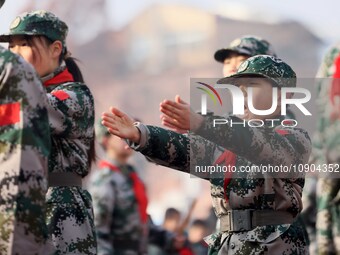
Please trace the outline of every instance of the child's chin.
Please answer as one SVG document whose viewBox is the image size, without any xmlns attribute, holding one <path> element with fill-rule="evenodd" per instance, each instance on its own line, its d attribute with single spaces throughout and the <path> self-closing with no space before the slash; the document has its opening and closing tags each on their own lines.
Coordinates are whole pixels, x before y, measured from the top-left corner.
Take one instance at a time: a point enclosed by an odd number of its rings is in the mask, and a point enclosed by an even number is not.
<svg viewBox="0 0 340 255">
<path fill-rule="evenodd" d="M 242 118 L 247 121 L 254 120 L 263 120 L 267 119 L 267 116 L 259 116 L 250 114 L 249 115 L 245 115 L 244 114 L 245 118 Z"/>
</svg>

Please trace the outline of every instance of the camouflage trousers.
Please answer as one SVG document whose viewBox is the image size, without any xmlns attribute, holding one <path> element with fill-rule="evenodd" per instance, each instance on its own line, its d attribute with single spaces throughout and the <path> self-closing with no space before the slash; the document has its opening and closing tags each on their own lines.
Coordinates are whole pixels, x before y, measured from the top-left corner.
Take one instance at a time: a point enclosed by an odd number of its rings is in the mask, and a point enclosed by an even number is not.
<svg viewBox="0 0 340 255">
<path fill-rule="evenodd" d="M 209 255 L 263 255 L 284 254 L 289 255 L 293 254 L 298 255 L 302 255 L 309 254 L 308 249 L 305 238 L 304 231 L 299 222 L 295 222 L 287 228 L 283 233 L 279 234 L 279 232 L 269 235 L 269 237 L 262 241 L 259 241 L 260 237 L 256 237 L 256 242 L 249 234 L 249 232 L 227 233 L 222 234 L 221 239 L 221 244 L 219 248 L 214 248 L 209 251 Z"/>
<path fill-rule="evenodd" d="M 80 187 L 52 187 L 54 188 L 49 188 L 46 199 L 47 203 L 47 224 L 50 236 L 50 242 L 52 242 L 56 250 L 56 255 L 63 254 L 92 255 L 97 254 L 97 247 L 93 212 L 91 195 Z"/>
</svg>

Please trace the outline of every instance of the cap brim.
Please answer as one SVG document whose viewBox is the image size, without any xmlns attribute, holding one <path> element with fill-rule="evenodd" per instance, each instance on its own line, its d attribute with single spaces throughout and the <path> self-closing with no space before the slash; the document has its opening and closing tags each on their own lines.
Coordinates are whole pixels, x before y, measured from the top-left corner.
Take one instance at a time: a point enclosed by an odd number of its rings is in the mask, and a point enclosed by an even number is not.
<svg viewBox="0 0 340 255">
<path fill-rule="evenodd" d="M 10 40 L 11 35 L 7 34 L 2 34 L 4 35 L 0 35 L 0 42 L 9 42 Z"/>
<path fill-rule="evenodd" d="M 221 49 L 215 52 L 214 57 L 216 61 L 223 63 L 225 59 L 229 57 L 232 53 L 233 54 L 245 55 L 250 57 L 251 56 L 248 51 L 240 49 L 239 49 L 223 48 L 225 49 Z"/>
<path fill-rule="evenodd" d="M 0 42 L 10 42 L 10 38 L 13 36 L 23 36 L 27 35 L 32 36 L 37 35 L 41 35 L 40 33 L 30 32 L 22 32 L 18 33 L 6 34 L 0 35 Z"/>
<path fill-rule="evenodd" d="M 223 63 L 225 59 L 233 53 L 237 53 L 238 52 L 228 49 L 221 49 L 217 51 L 216 51 L 214 55 L 215 60 L 219 62 Z"/>
</svg>

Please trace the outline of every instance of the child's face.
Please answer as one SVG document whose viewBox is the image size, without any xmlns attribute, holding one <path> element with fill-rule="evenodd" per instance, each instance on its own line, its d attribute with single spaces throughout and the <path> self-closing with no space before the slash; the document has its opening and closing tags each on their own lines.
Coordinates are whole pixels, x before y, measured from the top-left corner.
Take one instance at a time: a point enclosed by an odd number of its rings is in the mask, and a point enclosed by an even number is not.
<svg viewBox="0 0 340 255">
<path fill-rule="evenodd" d="M 39 37 L 34 37 L 29 41 L 23 36 L 12 36 L 9 45 L 9 49 L 14 53 L 19 55 L 25 59 L 29 63 L 33 66 L 40 77 L 42 77 L 52 72 L 55 68 L 55 64 L 53 60 L 55 54 L 53 54 L 53 45 L 48 45 L 47 41 Z"/>
<path fill-rule="evenodd" d="M 116 136 L 112 135 L 109 136 L 105 138 L 103 143 L 106 150 L 108 154 L 115 158 L 117 160 L 124 161 L 124 164 L 128 158 L 132 155 L 133 151 L 129 146 L 128 148 L 126 142 L 122 139 Z"/>
<path fill-rule="evenodd" d="M 189 228 L 188 238 L 191 243 L 197 243 L 201 241 L 207 234 L 207 231 L 205 227 L 201 226 L 193 226 Z"/>
<path fill-rule="evenodd" d="M 251 87 L 253 92 L 252 99 L 252 103 L 254 108 L 258 110 L 267 110 L 271 108 L 273 103 L 273 87 L 271 83 L 267 79 L 261 78 L 246 78 L 241 80 L 241 85 L 239 86 L 243 93 L 245 98 L 245 103 L 244 108 L 245 106 L 244 115 L 240 118 L 247 120 L 255 119 L 259 119 L 263 120 L 275 117 L 280 114 L 281 105 L 281 92 L 278 88 L 277 103 L 277 107 L 273 113 L 269 115 L 261 116 L 263 115 L 256 115 L 249 111 L 248 104 L 248 96 L 250 96 L 248 93 L 248 88 Z"/>
<path fill-rule="evenodd" d="M 242 55 L 236 53 L 232 53 L 229 57 L 224 60 L 223 67 L 223 76 L 225 77 L 236 73 L 238 68 L 245 60 L 249 58 L 248 56 Z"/>
</svg>

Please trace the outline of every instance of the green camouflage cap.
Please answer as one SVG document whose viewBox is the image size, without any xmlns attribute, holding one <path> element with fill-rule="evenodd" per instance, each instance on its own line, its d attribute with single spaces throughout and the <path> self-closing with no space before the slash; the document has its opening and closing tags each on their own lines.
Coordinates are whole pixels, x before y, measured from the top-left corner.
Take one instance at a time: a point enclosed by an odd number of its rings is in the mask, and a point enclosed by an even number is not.
<svg viewBox="0 0 340 255">
<path fill-rule="evenodd" d="M 6 34 L 0 36 L 0 42 L 9 42 L 10 36 L 17 35 L 41 35 L 45 36 L 52 41 L 58 40 L 62 42 L 63 46 L 66 47 L 66 43 L 65 42 L 68 31 L 68 28 L 65 22 L 62 21 L 52 13 L 42 10 L 30 12 L 28 13 L 26 12 L 16 17 L 14 21 L 10 24 L 10 33 Z"/>
<path fill-rule="evenodd" d="M 226 48 L 221 49 L 215 52 L 214 57 L 216 61 L 221 62 L 223 63 L 225 59 L 229 57 L 232 53 L 247 55 L 250 57 L 257 55 L 269 55 L 276 56 L 276 54 L 271 44 L 267 41 L 259 37 L 255 36 L 243 36 L 245 37 L 238 38 L 231 42 L 229 46 Z"/>
<path fill-rule="evenodd" d="M 100 122 L 102 121 L 100 118 L 95 126 L 95 132 L 96 140 L 102 145 L 103 138 L 109 136 L 110 134 L 106 127 Z"/>
<path fill-rule="evenodd" d="M 265 55 L 257 55 L 246 60 L 240 65 L 236 73 L 232 75 L 228 76 L 217 81 L 218 84 L 233 84 L 237 85 L 237 78 L 244 77 L 261 77 L 270 79 L 274 84 L 272 85 L 279 87 L 296 87 L 296 74 L 290 66 L 280 59 L 273 56 Z"/>
</svg>

